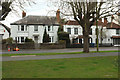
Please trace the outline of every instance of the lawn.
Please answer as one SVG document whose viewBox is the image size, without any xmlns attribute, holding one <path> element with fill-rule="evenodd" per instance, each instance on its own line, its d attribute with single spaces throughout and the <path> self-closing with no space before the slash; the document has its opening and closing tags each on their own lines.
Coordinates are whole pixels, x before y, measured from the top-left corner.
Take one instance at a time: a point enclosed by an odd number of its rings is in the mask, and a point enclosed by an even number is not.
<svg viewBox="0 0 120 80">
<path fill-rule="evenodd" d="M 111 56 L 107 57 L 97 57 L 79 58 L 61 59 L 42 60 L 38 60 L 20 61 L 3 61 L 3 74 L 3 78 L 117 78 L 118 76 L 118 69 L 116 59 L 119 57 L 115 56 Z"/>
</svg>

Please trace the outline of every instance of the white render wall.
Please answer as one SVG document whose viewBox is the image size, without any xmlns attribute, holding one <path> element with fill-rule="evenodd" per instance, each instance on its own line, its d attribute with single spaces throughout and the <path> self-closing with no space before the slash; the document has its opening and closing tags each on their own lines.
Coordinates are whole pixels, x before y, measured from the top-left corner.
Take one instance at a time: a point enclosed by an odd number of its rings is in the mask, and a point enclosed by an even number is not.
<svg viewBox="0 0 120 80">
<path fill-rule="evenodd" d="M 72 43 L 72 39 L 77 37 L 79 35 L 83 35 L 82 32 L 82 27 L 79 25 L 64 25 L 64 31 L 67 32 L 67 28 L 71 28 L 71 34 L 69 36 Z M 113 43 L 113 40 L 110 38 L 113 36 L 117 36 L 116 33 L 116 29 L 106 29 L 106 27 L 103 27 L 103 31 L 106 37 L 104 37 L 102 43 Z M 88 35 L 92 38 L 92 43 L 96 43 L 96 27 L 94 24 L 92 27 L 91 25 L 92 31 L 92 35 Z M 99 43 L 101 43 L 100 34 L 100 30 L 102 27 L 103 26 L 98 26 L 99 32 L 99 38 L 98 36 L 99 40 Z M 74 28 L 78 28 L 78 34 L 76 34 L 78 35 L 74 34 Z M 82 43 L 84 43 L 83 40 L 82 38 Z M 118 36 L 120 36 L 119 34 Z"/>
<path fill-rule="evenodd" d="M 3 39 L 5 39 L 9 38 L 9 34 L 7 30 L 1 25 L 0 26 L 0 34 L 3 34 Z M 4 31 L 5 29 L 5 33 Z"/>
<path fill-rule="evenodd" d="M 77 37 L 79 35 L 83 35 L 82 32 L 83 31 L 81 26 L 79 25 L 62 25 L 64 26 L 63 29 L 66 33 L 67 32 L 67 28 L 71 28 L 71 34 L 69 35 L 71 43 L 72 43 L 72 39 Z M 78 34 L 74 34 L 74 28 L 78 28 Z"/>
<path fill-rule="evenodd" d="M 48 26 L 46 25 L 47 26 L 39 25 L 38 26 L 38 31 L 34 31 L 34 25 L 28 25 L 27 27 L 27 31 L 18 31 L 18 25 L 11 25 L 11 36 L 15 41 L 15 37 L 26 37 L 24 39 L 27 37 L 34 40 L 34 36 L 38 36 L 38 43 L 43 43 L 43 36 L 45 28 L 46 26 L 46 30 L 50 37 L 53 36 L 54 39 L 52 43 L 58 42 L 57 41 L 57 35 L 58 27 L 60 26 L 53 26 L 53 30 L 52 31 L 48 31 Z M 20 43 L 21 43 L 21 42 L 20 41 Z"/>
</svg>

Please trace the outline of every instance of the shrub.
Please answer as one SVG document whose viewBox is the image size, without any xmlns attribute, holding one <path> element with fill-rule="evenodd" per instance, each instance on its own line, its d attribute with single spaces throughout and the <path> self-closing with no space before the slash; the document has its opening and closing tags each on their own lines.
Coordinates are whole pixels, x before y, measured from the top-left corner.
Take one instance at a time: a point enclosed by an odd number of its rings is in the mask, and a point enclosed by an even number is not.
<svg viewBox="0 0 120 80">
<path fill-rule="evenodd" d="M 64 40 L 59 40 L 59 44 L 66 44 L 66 41 Z"/>
<path fill-rule="evenodd" d="M 8 38 L 6 39 L 6 43 L 11 44 L 12 44 L 13 40 L 13 38 L 9 37 L 11 38 Z"/>
<path fill-rule="evenodd" d="M 34 44 L 34 41 L 33 40 L 28 38 L 29 37 L 26 37 L 25 42 L 33 42 Z"/>
<path fill-rule="evenodd" d="M 65 40 L 66 42 L 66 44 L 70 44 L 69 33 L 65 32 L 58 32 L 58 40 Z"/>
<path fill-rule="evenodd" d="M 50 38 L 46 31 L 46 27 L 44 32 L 43 39 L 43 43 L 45 43 L 50 42 Z"/>
</svg>

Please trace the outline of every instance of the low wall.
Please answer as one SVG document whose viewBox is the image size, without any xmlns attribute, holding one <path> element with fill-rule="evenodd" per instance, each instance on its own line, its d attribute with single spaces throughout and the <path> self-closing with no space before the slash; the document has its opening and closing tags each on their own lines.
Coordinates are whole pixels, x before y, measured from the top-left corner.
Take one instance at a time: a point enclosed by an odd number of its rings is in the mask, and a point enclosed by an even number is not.
<svg viewBox="0 0 120 80">
<path fill-rule="evenodd" d="M 61 49 L 66 48 L 66 45 L 65 44 L 61 44 L 53 43 L 55 44 L 51 43 L 53 44 L 43 43 L 45 44 L 40 44 L 40 49 Z"/>
<path fill-rule="evenodd" d="M 36 44 L 32 43 L 26 43 L 24 44 L 2 44 L 2 48 L 3 50 L 7 50 L 9 46 L 11 49 L 12 49 L 16 47 L 16 46 L 20 48 L 21 49 L 61 49 L 66 48 L 66 45 L 64 44 L 51 43 L 47 43 L 37 44 L 38 46 L 36 48 Z"/>
</svg>

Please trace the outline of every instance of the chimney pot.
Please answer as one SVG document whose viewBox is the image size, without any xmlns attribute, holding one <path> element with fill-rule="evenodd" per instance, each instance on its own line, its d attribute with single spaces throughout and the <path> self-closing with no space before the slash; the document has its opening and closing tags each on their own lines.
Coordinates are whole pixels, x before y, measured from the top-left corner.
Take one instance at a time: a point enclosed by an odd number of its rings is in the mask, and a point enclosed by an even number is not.
<svg viewBox="0 0 120 80">
<path fill-rule="evenodd" d="M 60 10 L 58 9 L 56 13 L 57 22 L 60 23 Z"/>
<path fill-rule="evenodd" d="M 106 26 L 108 22 L 106 17 L 105 19 L 104 17 L 104 25 Z"/>
<path fill-rule="evenodd" d="M 26 15 L 26 12 L 23 11 L 22 13 L 22 17 L 23 19 Z"/>
</svg>

